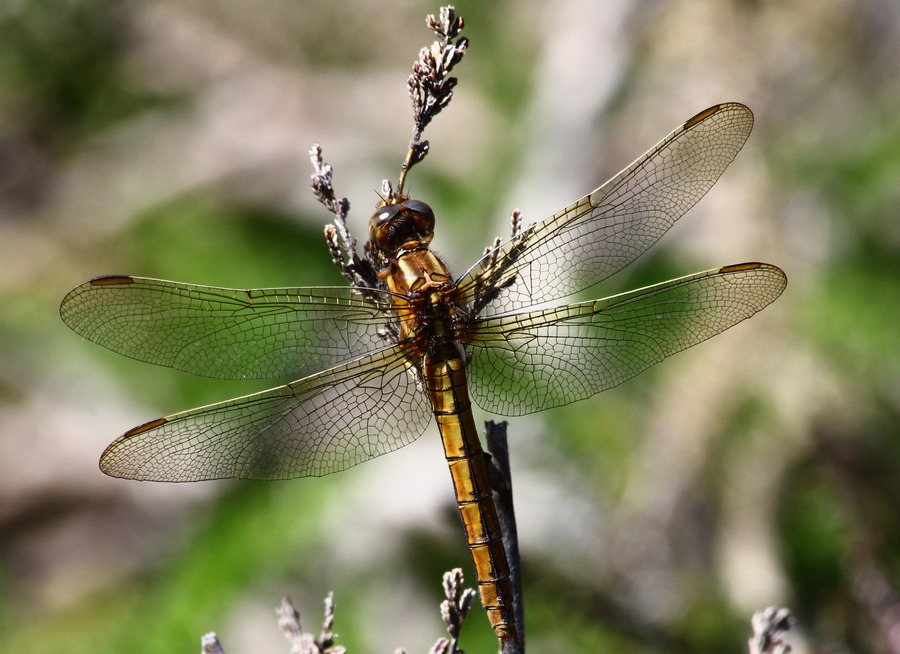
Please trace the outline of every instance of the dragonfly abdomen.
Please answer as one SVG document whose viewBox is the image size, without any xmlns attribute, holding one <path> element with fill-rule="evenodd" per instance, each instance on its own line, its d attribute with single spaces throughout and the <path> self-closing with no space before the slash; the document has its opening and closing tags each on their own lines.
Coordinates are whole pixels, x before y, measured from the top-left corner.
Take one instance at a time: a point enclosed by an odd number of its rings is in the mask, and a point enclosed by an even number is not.
<svg viewBox="0 0 900 654">
<path fill-rule="evenodd" d="M 437 353 L 429 353 L 424 357 L 422 370 L 425 384 L 440 431 L 460 513 L 465 527 L 467 542 L 473 559 L 480 596 L 492 626 L 501 640 L 518 640 L 513 608 L 512 587 L 509 576 L 509 569 L 487 472 L 484 453 L 481 446 L 471 409 L 463 360 L 459 356 L 444 357 Z"/>
</svg>

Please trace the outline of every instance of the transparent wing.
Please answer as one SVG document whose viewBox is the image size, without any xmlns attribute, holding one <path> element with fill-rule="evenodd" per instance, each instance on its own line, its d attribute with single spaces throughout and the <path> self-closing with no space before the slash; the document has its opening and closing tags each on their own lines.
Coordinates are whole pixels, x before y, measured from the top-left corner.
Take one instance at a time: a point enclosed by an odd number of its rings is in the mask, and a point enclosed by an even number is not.
<svg viewBox="0 0 900 654">
<path fill-rule="evenodd" d="M 459 279 L 461 303 L 475 315 L 496 315 L 529 307 L 567 296 L 590 287 L 625 267 L 650 247 L 691 207 L 710 189 L 744 144 L 752 128 L 752 112 L 745 105 L 730 103 L 713 106 L 688 120 L 645 154 L 598 189 L 545 220 L 530 226 L 520 236 L 504 243 L 494 257 L 486 256 Z"/>
<path fill-rule="evenodd" d="M 303 377 L 385 346 L 386 340 L 378 333 L 387 323 L 388 297 L 379 305 L 354 293 L 350 288 L 319 287 L 239 290 L 128 276 L 109 276 L 88 281 L 75 288 L 63 299 L 60 310 L 63 321 L 78 334 L 113 351 L 132 358 L 204 376 L 227 379 L 256 379 L 280 377 Z"/>
<path fill-rule="evenodd" d="M 427 426 L 431 414 L 427 397 L 418 387 L 416 370 L 409 346 L 395 345 L 348 363 L 282 387 L 168 416 L 130 430 L 111 444 L 101 456 L 100 468 L 108 475 L 130 479 L 177 482 L 227 478 L 280 479 L 333 473 L 402 447 L 417 438 Z"/>
<path fill-rule="evenodd" d="M 668 356 L 699 343 L 748 318 L 776 299 L 787 285 L 783 271 L 766 263 L 745 263 L 692 275 L 604 299 L 526 313 L 505 315 L 474 322 L 466 339 L 466 348 L 471 357 L 468 372 L 472 397 L 482 409 L 504 415 L 521 415 L 581 400 L 621 383 Z"/>
</svg>

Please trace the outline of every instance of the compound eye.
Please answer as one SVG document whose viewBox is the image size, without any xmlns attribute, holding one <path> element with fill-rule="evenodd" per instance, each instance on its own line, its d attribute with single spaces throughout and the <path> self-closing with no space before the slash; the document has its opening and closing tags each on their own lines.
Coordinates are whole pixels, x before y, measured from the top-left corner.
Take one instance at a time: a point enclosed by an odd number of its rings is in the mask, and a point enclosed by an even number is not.
<svg viewBox="0 0 900 654">
<path fill-rule="evenodd" d="M 395 218 L 402 208 L 401 204 L 395 204 L 391 205 L 387 205 L 378 209 L 373 215 L 370 220 L 370 238 L 374 241 L 378 241 L 381 230 L 389 224 L 393 218 Z"/>
<path fill-rule="evenodd" d="M 399 204 L 393 204 L 391 205 L 387 205 L 377 210 L 371 219 L 371 222 L 379 225 L 380 226 L 390 222 L 400 211 L 403 205 Z"/>
<path fill-rule="evenodd" d="M 435 220 L 434 214 L 432 208 L 423 201 L 410 199 L 403 202 L 402 206 L 410 210 L 421 214 L 425 216 L 429 222 L 433 225 Z"/>
</svg>

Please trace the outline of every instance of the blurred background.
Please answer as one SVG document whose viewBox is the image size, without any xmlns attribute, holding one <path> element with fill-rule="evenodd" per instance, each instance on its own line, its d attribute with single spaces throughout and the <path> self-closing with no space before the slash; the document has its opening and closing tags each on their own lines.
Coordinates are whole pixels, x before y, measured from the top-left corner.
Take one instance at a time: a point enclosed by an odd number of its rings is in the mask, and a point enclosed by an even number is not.
<svg viewBox="0 0 900 654">
<path fill-rule="evenodd" d="M 432 155 L 409 176 L 413 194 L 431 203 L 439 219 L 436 246 L 458 274 L 468 267 L 519 207 L 529 221 L 542 218 L 596 187 L 689 117 L 717 101 L 741 100 L 756 112 L 755 132 L 717 186 L 648 254 L 597 290 L 598 297 L 720 265 L 757 260 L 781 265 L 790 279 L 785 295 L 760 315 L 592 400 L 511 421 L 510 436 L 525 585 L 527 634 L 531 651 L 733 652 L 744 651 L 751 612 L 773 604 L 790 606 L 799 620 L 791 641 L 798 652 L 900 652 L 900 94 L 900 5 L 892 0 L 792 2 L 756 0 L 464 1 L 456 3 L 471 41 L 452 104 L 429 128 Z M 5 0 L 0 15 L 0 652 L 198 652 L 200 635 L 215 629 L 229 654 L 287 651 L 273 612 L 283 594 L 293 596 L 307 630 L 318 632 L 325 593 L 335 591 L 339 640 L 353 652 L 425 651 L 442 632 L 440 574 L 457 565 L 473 576 L 436 430 L 396 453 L 332 477 L 273 483 L 151 484 L 105 478 L 96 467 L 102 448 L 124 431 L 153 417 L 266 388 L 266 383 L 214 382 L 128 360 L 84 341 L 61 324 L 57 305 L 70 288 L 94 275 L 122 273 L 241 288 L 343 283 L 321 237 L 329 216 L 308 191 L 310 144 L 322 143 L 338 192 L 352 201 L 350 227 L 362 239 L 383 178 L 396 179 L 412 129 L 405 80 L 419 49 L 434 40 L 423 21 L 439 4 L 420 2 L 153 0 Z M 496 642 L 481 609 L 464 626 L 462 646 L 470 652 L 493 651 Z"/>
</svg>

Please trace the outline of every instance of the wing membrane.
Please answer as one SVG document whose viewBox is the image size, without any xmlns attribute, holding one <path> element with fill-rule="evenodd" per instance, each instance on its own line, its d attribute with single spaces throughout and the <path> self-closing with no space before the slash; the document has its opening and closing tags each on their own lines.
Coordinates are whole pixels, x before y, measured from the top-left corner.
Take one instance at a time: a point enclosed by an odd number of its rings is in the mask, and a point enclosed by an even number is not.
<svg viewBox="0 0 900 654">
<path fill-rule="evenodd" d="M 177 482 L 227 478 L 280 479 L 305 476 L 319 476 L 336 472 L 397 449 L 417 439 L 429 422 L 430 410 L 426 395 L 417 388 L 416 371 L 408 345 L 393 345 L 358 360 L 278 388 L 154 420 L 132 430 L 115 440 L 102 455 L 100 467 L 108 475 L 132 479 Z"/>
<path fill-rule="evenodd" d="M 486 256 L 459 279 L 462 301 L 476 314 L 487 316 L 500 314 L 534 306 L 578 292 L 599 282 L 625 267 L 650 247 L 691 207 L 710 189 L 744 144 L 752 128 L 752 112 L 743 104 L 729 103 L 714 106 L 688 120 L 645 154 L 598 189 L 545 220 L 531 226 L 519 237 L 505 243 L 495 257 Z M 497 294 L 484 301 L 487 293 Z"/>
<path fill-rule="evenodd" d="M 766 264 L 749 263 L 703 272 L 604 299 L 527 313 L 504 315 L 475 322 L 466 340 L 471 359 L 468 369 L 472 397 L 482 409 L 504 415 L 521 415 L 581 400 L 621 383 L 668 356 L 699 343 L 746 319 L 774 301 L 786 287 L 786 277 L 779 268 Z"/>
<path fill-rule="evenodd" d="M 227 379 L 300 378 L 382 347 L 387 343 L 378 331 L 386 325 L 387 295 L 384 304 L 377 304 L 344 288 L 319 287 L 239 290 L 136 277 L 101 277 L 79 285 L 64 298 L 60 310 L 63 321 L 81 336 L 128 357 L 204 376 Z"/>
</svg>

